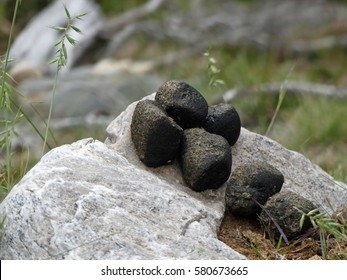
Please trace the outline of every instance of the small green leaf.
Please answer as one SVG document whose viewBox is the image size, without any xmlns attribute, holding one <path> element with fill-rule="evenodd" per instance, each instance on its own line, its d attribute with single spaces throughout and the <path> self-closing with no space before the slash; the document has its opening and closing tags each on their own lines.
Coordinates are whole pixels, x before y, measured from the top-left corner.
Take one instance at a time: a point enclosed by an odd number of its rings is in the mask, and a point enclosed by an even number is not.
<svg viewBox="0 0 347 280">
<path fill-rule="evenodd" d="M 312 210 L 306 214 L 309 216 L 311 216 L 319 211 L 319 209 L 314 209 Z"/>
<path fill-rule="evenodd" d="M 83 17 L 88 14 L 86 13 L 79 13 L 75 15 L 75 18 L 81 20 L 82 18 Z"/>
<path fill-rule="evenodd" d="M 59 31 L 66 31 L 66 27 L 56 26 L 52 26 L 49 28 Z"/>
<path fill-rule="evenodd" d="M 208 84 L 210 86 L 214 85 L 215 79 L 213 78 L 211 78 Z"/>
<path fill-rule="evenodd" d="M 52 64 L 56 63 L 59 59 L 58 56 L 57 58 L 55 58 L 49 61 L 48 64 Z"/>
<path fill-rule="evenodd" d="M 215 82 L 216 83 L 220 85 L 225 85 L 225 81 L 220 79 L 216 79 Z"/>
<path fill-rule="evenodd" d="M 213 74 L 216 74 L 220 72 L 220 71 L 216 66 L 212 65 L 210 65 L 210 69 Z"/>
<path fill-rule="evenodd" d="M 71 37 L 70 35 L 66 34 L 66 37 L 69 42 L 71 45 L 75 45 L 76 44 L 76 40 Z"/>
<path fill-rule="evenodd" d="M 300 229 L 304 228 L 303 227 L 303 225 L 305 218 L 306 215 L 304 214 L 302 214 L 299 225 Z"/>
<path fill-rule="evenodd" d="M 331 222 L 330 221 L 329 226 L 338 228 L 342 228 L 343 226 L 340 224 L 335 222 Z"/>
<path fill-rule="evenodd" d="M 62 44 L 62 47 L 64 59 L 67 59 L 67 50 L 65 44 Z M 65 63 L 64 64 L 65 66 Z"/>
<path fill-rule="evenodd" d="M 314 217 L 314 219 L 321 219 L 325 218 L 325 215 L 327 214 L 323 213 L 318 213 L 320 214 L 316 214 Z"/>
<path fill-rule="evenodd" d="M 78 33 L 82 33 L 82 31 L 80 29 L 73 25 L 70 25 L 71 28 Z"/>
<path fill-rule="evenodd" d="M 64 9 L 67 17 L 70 21 L 71 19 L 71 17 L 69 12 L 66 6 L 64 4 Z"/>
<path fill-rule="evenodd" d="M 213 57 L 209 57 L 209 62 L 212 64 L 216 64 L 217 63 L 215 59 Z"/>
<path fill-rule="evenodd" d="M 3 228 L 4 225 L 6 220 L 6 214 L 2 219 L 0 223 L 0 228 Z"/>
<path fill-rule="evenodd" d="M 58 40 L 54 45 L 54 47 L 55 47 L 62 43 L 62 39 Z"/>
</svg>

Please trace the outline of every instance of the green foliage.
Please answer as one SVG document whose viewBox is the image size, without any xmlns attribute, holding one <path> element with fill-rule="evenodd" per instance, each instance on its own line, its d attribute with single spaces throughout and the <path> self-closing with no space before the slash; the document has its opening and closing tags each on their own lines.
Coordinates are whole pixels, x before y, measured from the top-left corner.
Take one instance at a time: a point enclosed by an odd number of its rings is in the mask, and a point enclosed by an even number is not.
<svg viewBox="0 0 347 280">
<path fill-rule="evenodd" d="M 8 41 L 6 54 L 4 59 L 1 60 L 0 71 L 0 108 L 4 115 L 0 128 L 4 130 L 0 132 L 0 153 L 4 153 L 6 158 L 4 163 L 0 162 L 0 192 L 8 192 L 13 185 L 14 177 L 13 173 L 12 150 L 12 140 L 11 142 L 12 133 L 15 133 L 14 129 L 14 125 L 20 118 L 19 112 L 12 120 L 10 113 L 12 112 L 11 107 L 11 95 L 13 95 L 13 89 L 10 83 L 11 78 L 7 71 L 8 65 L 10 61 L 9 55 L 11 47 L 12 38 L 13 30 L 16 19 L 18 8 L 21 1 L 17 0 L 15 4 L 15 10 L 13 16 L 11 27 L 10 35 Z"/>
<path fill-rule="evenodd" d="M 210 46 L 207 51 L 204 54 L 208 61 L 208 68 L 207 66 L 208 72 L 208 77 L 209 79 L 208 86 L 213 87 L 217 87 L 225 84 L 224 80 L 220 79 L 217 78 L 217 74 L 220 73 L 220 69 L 217 66 L 217 62 L 215 58 L 213 57 L 211 53 L 212 49 Z"/>
<path fill-rule="evenodd" d="M 29 0 L 31 1 L 25 0 L 27 1 L 19 1 L 20 6 L 21 4 L 21 10 L 20 8 L 17 12 L 17 16 L 16 25 L 21 28 L 25 26 L 32 18 L 32 17 L 49 4 L 53 2 L 53 0 Z M 10 21 L 11 20 L 15 10 L 16 2 L 17 1 L 9 0 L 2 0 L 0 4 L 0 19 L 2 16 L 2 18 Z"/>
<path fill-rule="evenodd" d="M 285 81 L 284 84 L 281 85 L 281 87 L 279 95 L 279 99 L 273 116 L 267 130 L 265 134 L 265 136 L 268 136 L 272 128 L 276 118 L 281 106 L 283 101 L 286 94 L 285 87 Z"/>
<path fill-rule="evenodd" d="M 333 218 L 324 212 L 320 212 L 317 208 L 307 213 L 302 215 L 300 222 L 300 226 L 302 227 L 306 217 L 310 217 L 309 218 L 313 226 L 318 232 L 319 236 L 323 260 L 328 258 L 328 250 L 329 250 L 328 246 L 327 237 L 330 235 L 334 237 L 337 241 L 342 242 L 347 242 L 347 221 L 342 217 L 339 219 Z"/>
<path fill-rule="evenodd" d="M 3 229 L 5 223 L 6 217 L 5 215 L 2 219 L 1 217 L 0 224 L 0 230 Z M 0 244 L 2 239 L 2 234 L 0 232 Z"/>
<path fill-rule="evenodd" d="M 134 0 L 120 1 L 100 0 L 96 0 L 96 1 L 101 7 L 103 11 L 106 15 L 112 15 L 121 13 L 133 8 L 144 4 L 148 1 L 144 0 Z"/>
<path fill-rule="evenodd" d="M 324 145 L 328 146 L 332 143 L 345 142 L 345 133 L 347 130 L 347 124 L 345 121 L 347 117 L 347 113 L 346 109 L 347 101 L 342 101 L 334 99 L 322 97 L 312 97 L 302 97 L 302 103 L 293 111 L 284 113 L 288 123 L 290 123 L 297 128 L 295 132 L 295 137 L 288 139 L 287 144 L 290 148 L 296 148 L 296 149 L 312 145 Z"/>
<path fill-rule="evenodd" d="M 13 94 L 14 90 L 10 81 L 12 81 L 12 78 L 7 71 L 7 66 L 10 61 L 7 57 L 7 56 L 4 58 L 0 58 L 0 108 L 3 110 L 11 111 L 11 105 L 10 98 Z"/>
<path fill-rule="evenodd" d="M 12 148 L 12 136 L 16 134 L 15 126 L 24 119 L 30 124 L 37 134 L 44 141 L 43 149 L 47 146 L 50 150 L 51 146 L 47 143 L 48 134 L 51 133 L 50 126 L 50 114 L 47 123 L 42 118 L 42 122 L 46 125 L 46 133 L 44 137 L 27 114 L 22 109 L 16 102 L 14 96 L 16 92 L 13 86 L 14 82 L 7 71 L 8 65 L 11 61 L 9 57 L 11 46 L 13 32 L 20 1 L 17 0 L 15 8 L 9 37 L 5 57 L 0 60 L 0 107 L 1 111 L 0 128 L 0 153 L 5 156 L 5 161 L 0 161 L 0 193 L 1 199 L 8 193 L 17 180 L 25 174 L 29 163 L 29 150 L 25 153 L 20 153 L 16 155 Z M 57 68 L 56 77 L 53 88 L 53 96 L 50 111 L 51 114 L 53 106 L 55 89 L 58 75 L 61 68 L 66 65 L 67 61 L 66 41 L 72 45 L 76 45 L 76 40 L 70 35 L 70 31 L 81 33 L 81 30 L 71 23 L 75 20 L 81 20 L 85 14 L 77 14 L 72 17 L 66 7 L 64 6 L 65 11 L 68 22 L 67 26 L 63 27 L 52 27 L 56 30 L 63 32 L 62 38 L 54 45 L 58 48 L 57 52 L 57 57 L 50 62 L 57 63 Z M 19 161 L 14 167 L 14 160 Z"/>
<path fill-rule="evenodd" d="M 239 2 L 244 3 L 248 3 L 246 4 L 250 3 L 254 3 L 257 1 L 255 0 L 236 0 Z"/>
<path fill-rule="evenodd" d="M 66 46 L 66 41 L 72 45 L 76 45 L 76 41 L 69 32 L 72 30 L 73 31 L 81 34 L 81 30 L 71 23 L 75 20 L 81 20 L 87 13 L 78 13 L 72 17 L 66 6 L 64 4 L 65 15 L 66 13 L 67 22 L 66 26 L 52 26 L 51 28 L 59 32 L 63 32 L 62 36 L 53 46 L 58 48 L 56 52 L 57 56 L 48 63 L 51 64 L 57 63 L 57 69 L 53 85 L 52 94 L 48 116 L 45 133 L 44 141 L 42 149 L 42 154 L 44 154 L 45 148 L 48 141 L 48 136 L 50 132 L 50 125 L 53 109 L 55 99 L 56 87 L 59 73 L 62 67 L 66 66 L 68 60 L 68 56 Z"/>
<path fill-rule="evenodd" d="M 64 4 L 64 9 L 66 14 L 67 20 L 67 25 L 63 27 L 61 26 L 52 26 L 51 28 L 55 30 L 63 33 L 62 37 L 54 44 L 54 47 L 58 47 L 58 50 L 56 52 L 57 56 L 48 63 L 50 64 L 57 63 L 57 72 L 58 72 L 66 65 L 68 58 L 66 46 L 66 41 L 68 41 L 72 46 L 76 45 L 76 40 L 68 33 L 72 30 L 78 33 L 81 33 L 81 30 L 74 25 L 72 23 L 74 19 L 81 20 L 87 14 L 85 13 L 76 14 L 74 17 L 71 17 L 70 13 Z"/>
</svg>

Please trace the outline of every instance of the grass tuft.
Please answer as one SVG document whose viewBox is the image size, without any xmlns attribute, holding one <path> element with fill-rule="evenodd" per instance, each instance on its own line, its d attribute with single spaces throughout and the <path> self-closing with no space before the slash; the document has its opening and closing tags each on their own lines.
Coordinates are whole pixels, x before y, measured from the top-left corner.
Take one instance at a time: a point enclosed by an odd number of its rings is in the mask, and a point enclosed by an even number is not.
<svg viewBox="0 0 347 280">
<path fill-rule="evenodd" d="M 64 8 L 67 20 L 67 25 L 63 27 L 59 26 L 52 26 L 51 28 L 57 31 L 63 31 L 63 35 L 53 46 L 58 48 L 56 52 L 57 56 L 50 61 L 49 60 L 49 64 L 57 64 L 57 69 L 55 75 L 53 86 L 51 99 L 47 121 L 43 145 L 42 150 L 42 155 L 44 154 L 47 142 L 48 142 L 48 137 L 50 130 L 50 126 L 54 104 L 55 98 L 56 88 L 58 80 L 59 73 L 62 67 L 66 66 L 68 60 L 68 56 L 66 46 L 66 41 L 72 45 L 75 46 L 77 42 L 76 41 L 69 32 L 72 30 L 77 33 L 82 33 L 81 30 L 71 23 L 76 19 L 81 21 L 86 14 L 87 13 L 79 13 L 72 17 L 71 17 L 70 13 L 64 4 Z"/>
</svg>

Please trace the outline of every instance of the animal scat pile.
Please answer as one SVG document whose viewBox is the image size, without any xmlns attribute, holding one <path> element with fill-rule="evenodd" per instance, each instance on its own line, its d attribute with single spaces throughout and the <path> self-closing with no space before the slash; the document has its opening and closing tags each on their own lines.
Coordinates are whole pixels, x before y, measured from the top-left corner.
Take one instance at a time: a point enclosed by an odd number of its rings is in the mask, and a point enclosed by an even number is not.
<svg viewBox="0 0 347 280">
<path fill-rule="evenodd" d="M 304 222 L 301 227 L 300 221 L 303 214 L 306 214 L 316 208 L 313 203 L 299 195 L 288 191 L 281 191 L 284 181 L 284 176 L 279 170 L 267 163 L 258 161 L 251 164 L 244 164 L 237 167 L 228 181 L 225 196 L 226 206 L 226 210 L 236 216 L 252 219 L 258 219 L 263 229 L 271 239 L 279 240 L 281 234 L 280 229 L 284 234 L 286 239 L 294 239 L 306 232 L 312 225 L 308 217 L 304 216 Z"/>
<path fill-rule="evenodd" d="M 153 168 L 168 164 L 177 157 L 180 163 L 184 180 L 193 191 L 203 191 L 209 189 L 217 189 L 227 181 L 225 198 L 227 211 L 239 216 L 254 219 L 258 217 L 264 229 L 272 237 L 278 239 L 280 235 L 277 226 L 281 227 L 283 232 L 290 238 L 295 238 L 312 225 L 306 220 L 303 228 L 299 227 L 300 215 L 314 209 L 314 205 L 309 201 L 298 195 L 287 192 L 280 192 L 284 181 L 283 174 L 273 166 L 263 162 L 256 162 L 236 168 L 231 176 L 232 159 L 231 148 L 238 140 L 241 129 L 241 121 L 237 112 L 231 104 L 220 104 L 210 107 L 200 92 L 185 82 L 172 80 L 166 82 L 158 89 L 154 101 L 150 100 L 139 101 L 134 111 L 131 126 L 131 136 L 138 156 L 143 163 Z"/>
<path fill-rule="evenodd" d="M 131 126 L 131 135 L 137 154 L 142 162 L 150 167 L 158 167 L 169 163 L 177 157 L 180 163 L 184 180 L 190 188 L 196 191 L 203 191 L 207 189 L 216 189 L 225 183 L 230 176 L 232 163 L 231 146 L 235 144 L 240 135 L 241 123 L 238 113 L 231 104 L 221 104 L 209 107 L 205 99 L 200 92 L 185 82 L 172 80 L 166 82 L 158 89 L 154 101 L 145 100 L 138 102 L 133 114 Z"/>
</svg>

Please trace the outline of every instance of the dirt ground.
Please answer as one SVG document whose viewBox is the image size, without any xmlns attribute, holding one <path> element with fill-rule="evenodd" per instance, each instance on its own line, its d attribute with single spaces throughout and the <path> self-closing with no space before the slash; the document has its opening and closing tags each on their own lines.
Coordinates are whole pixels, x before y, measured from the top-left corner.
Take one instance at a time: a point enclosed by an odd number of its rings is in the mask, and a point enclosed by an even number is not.
<svg viewBox="0 0 347 280">
<path fill-rule="evenodd" d="M 286 246 L 283 241 L 277 250 L 277 243 L 267 238 L 265 233 L 261 228 L 259 222 L 243 218 L 236 217 L 229 213 L 227 213 L 222 222 L 219 234 L 219 239 L 229 246 L 245 256 L 249 259 L 262 260 L 276 260 L 280 259 L 299 260 L 309 260 L 307 259 L 321 260 L 322 256 L 320 243 L 318 238 L 309 237 L 305 238 L 300 242 L 291 242 L 289 246 Z M 328 252 L 328 259 L 347 259 L 347 242 L 338 242 L 333 238 L 328 236 L 327 239 L 329 251 Z"/>
</svg>

